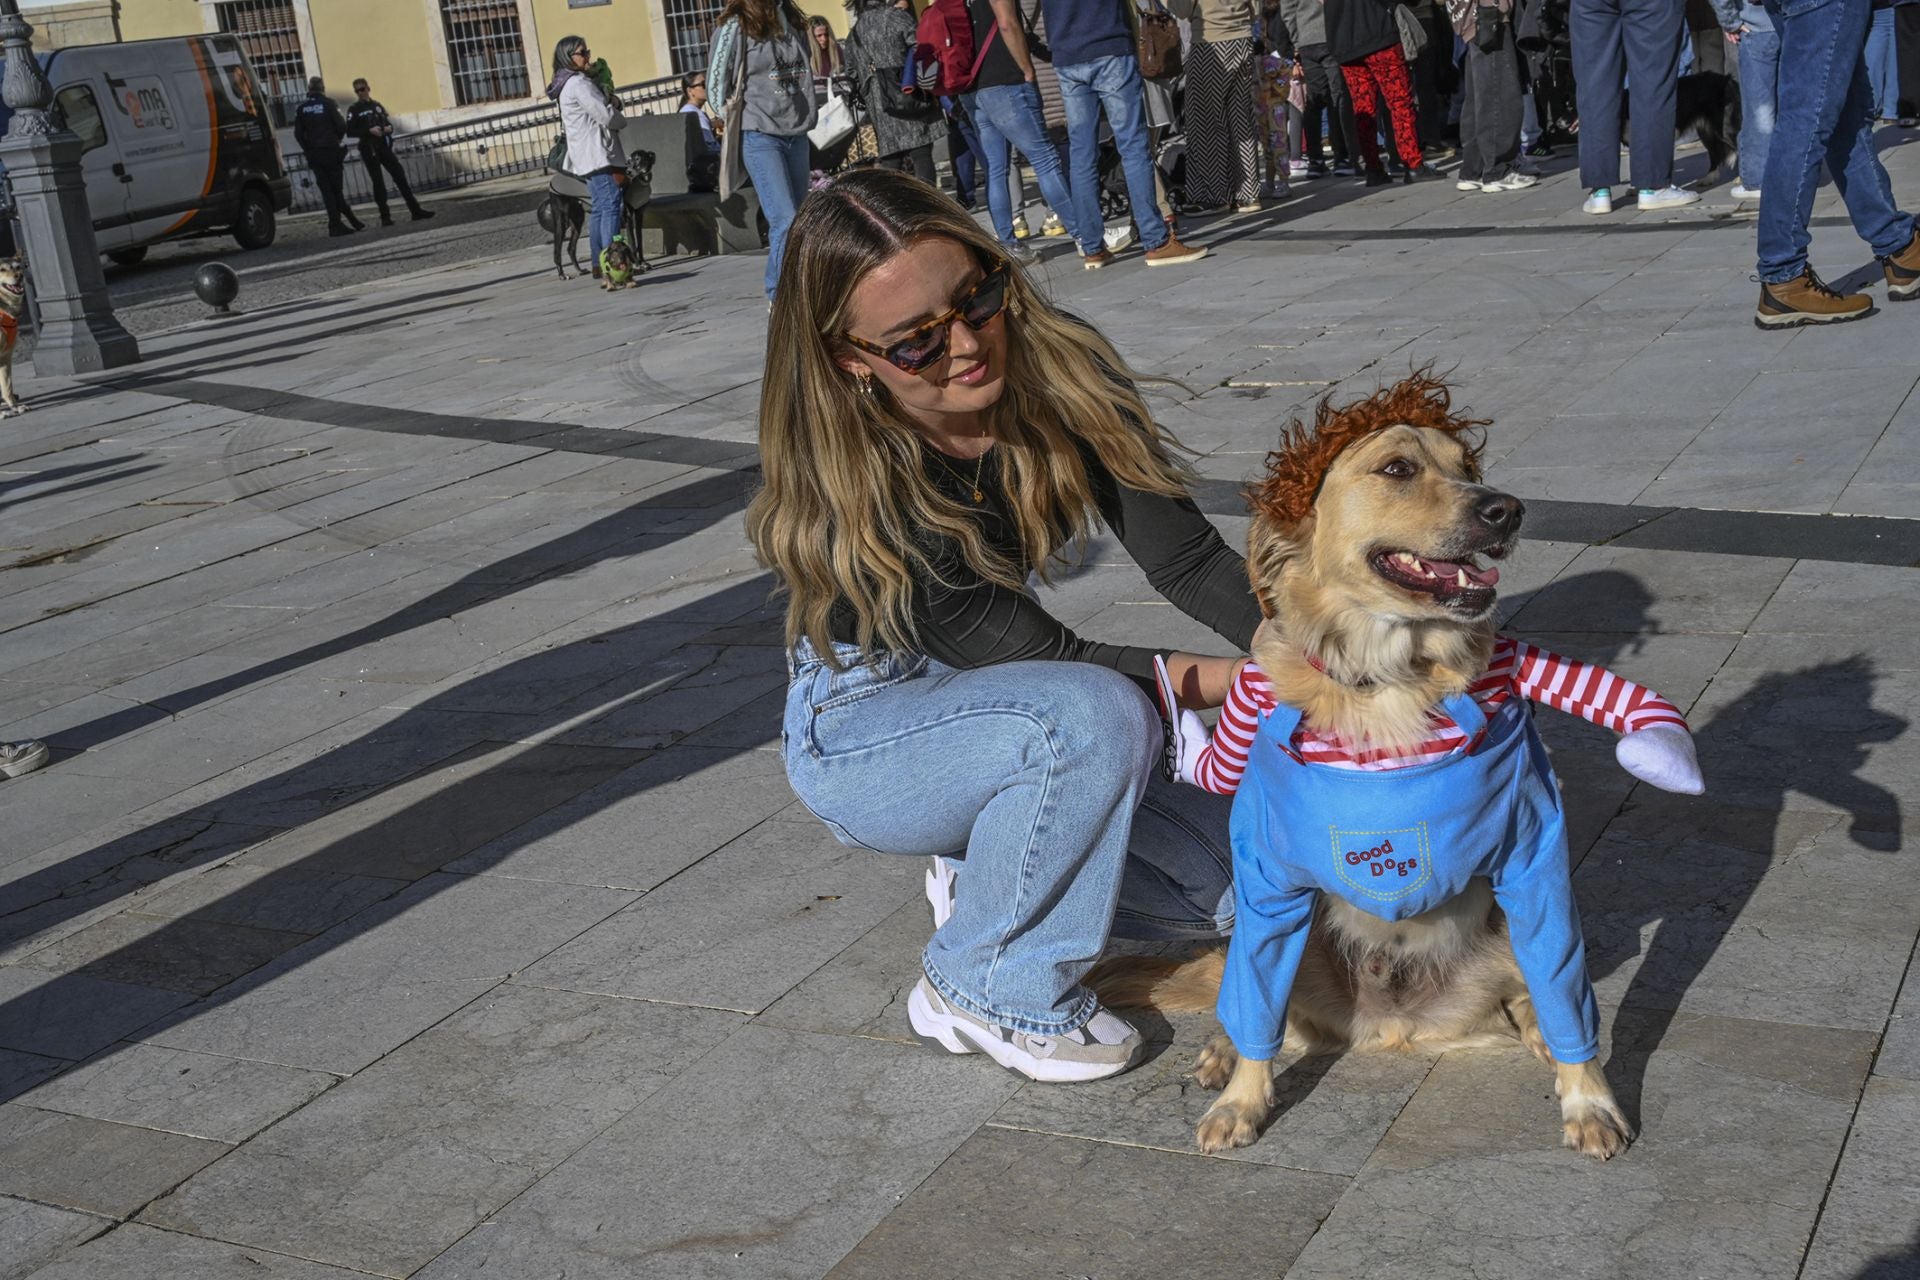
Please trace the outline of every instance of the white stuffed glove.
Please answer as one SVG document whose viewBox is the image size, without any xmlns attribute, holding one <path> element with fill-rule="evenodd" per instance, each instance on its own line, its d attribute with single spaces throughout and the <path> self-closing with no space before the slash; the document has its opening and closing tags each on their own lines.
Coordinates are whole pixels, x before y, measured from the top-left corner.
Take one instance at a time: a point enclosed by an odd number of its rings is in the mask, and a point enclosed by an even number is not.
<svg viewBox="0 0 1920 1280">
<path fill-rule="evenodd" d="M 1704 793 L 1704 785 L 1690 732 L 1673 725 L 1655 725 L 1623 735 L 1616 744 L 1616 757 L 1621 766 L 1634 777 L 1667 791 L 1681 794 L 1698 795 Z"/>
<path fill-rule="evenodd" d="M 1181 710 L 1176 723 L 1169 726 L 1168 765 L 1176 781 L 1198 786 L 1196 771 L 1200 756 L 1210 741 L 1210 735 L 1204 723 L 1196 713 L 1190 710 Z"/>
</svg>

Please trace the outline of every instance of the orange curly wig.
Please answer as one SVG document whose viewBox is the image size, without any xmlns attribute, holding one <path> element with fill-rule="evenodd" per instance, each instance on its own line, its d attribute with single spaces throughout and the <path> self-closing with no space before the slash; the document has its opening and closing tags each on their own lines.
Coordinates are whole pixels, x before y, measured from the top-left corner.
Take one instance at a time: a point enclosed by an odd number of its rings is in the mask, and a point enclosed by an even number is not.
<svg viewBox="0 0 1920 1280">
<path fill-rule="evenodd" d="M 1425 367 L 1391 387 L 1382 388 L 1369 397 L 1335 410 L 1330 395 L 1318 403 L 1311 428 L 1297 418 L 1282 429 L 1279 448 L 1267 454 L 1267 478 L 1249 488 L 1247 499 L 1253 512 L 1286 527 L 1298 524 L 1310 513 L 1328 470 L 1341 452 L 1367 435 L 1398 424 L 1444 431 L 1457 437 L 1471 431 L 1476 435 L 1462 439 L 1470 476 L 1478 481 L 1480 452 L 1484 442 L 1476 433 L 1491 420 L 1462 417 L 1452 411 L 1450 390 Z"/>
</svg>

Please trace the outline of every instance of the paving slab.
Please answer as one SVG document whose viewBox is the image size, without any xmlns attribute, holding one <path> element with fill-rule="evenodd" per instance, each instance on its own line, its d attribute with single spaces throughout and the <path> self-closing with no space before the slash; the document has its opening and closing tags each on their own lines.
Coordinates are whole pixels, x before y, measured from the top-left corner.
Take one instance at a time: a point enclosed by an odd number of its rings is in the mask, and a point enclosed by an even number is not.
<svg viewBox="0 0 1920 1280">
<path fill-rule="evenodd" d="M 196 1280 L 350 1280 L 363 1274 L 286 1256 L 128 1223 L 66 1253 L 57 1261 L 30 1273 L 34 1280 L 119 1280 L 127 1276 L 192 1277 Z"/>
<path fill-rule="evenodd" d="M 217 995 L 170 1017 L 166 1029 L 142 1037 L 149 1044 L 344 1074 L 358 1071 L 632 901 L 635 895 L 612 890 L 489 878 L 435 875 L 286 954 Z"/>
<path fill-rule="evenodd" d="M 1292 1269 L 1288 1280 L 1324 1277 L 1555 1276 L 1634 1280 L 1678 1276 L 1748 1280 L 1796 1276 L 1865 1073 L 1873 1039 L 1871 1034 L 1683 1015 L 1669 1022 L 1622 1010 L 1612 1016 L 1608 1073 L 1641 1134 L 1629 1151 L 1604 1164 L 1562 1149 L 1551 1074 L 1529 1055 L 1464 1050 L 1443 1057 Z"/>
<path fill-rule="evenodd" d="M 150 1207 L 142 1221 L 381 1274 L 403 1276 L 419 1268 L 673 1078 L 739 1027 L 738 1015 L 506 986 L 399 1049 Z"/>
<path fill-rule="evenodd" d="M 1032 1274 L 1037 1267 L 1116 1280 L 1156 1280 L 1169 1274 L 1276 1275 L 1293 1259 L 1348 1185 L 1342 1178 L 989 1127 L 974 1135 L 828 1274 L 834 1280 L 870 1280 L 952 1274 Z"/>
<path fill-rule="evenodd" d="M 73 1061 L 86 1057 L 193 1000 L 185 993 L 76 975 L 60 975 L 8 965 L 0 967 L 0 1047 Z"/>
<path fill-rule="evenodd" d="M 0 1106 L 0 1192 L 112 1218 L 123 1218 L 230 1151 L 229 1144 L 35 1109 L 16 1101 Z"/>
<path fill-rule="evenodd" d="M 128 982 L 196 995 L 206 995 L 304 942 L 308 935 L 232 925 L 208 920 L 165 920 L 124 913 L 113 915 L 20 958 L 17 964 L 54 973 Z"/>
<path fill-rule="evenodd" d="M 550 1276 L 559 1256 L 578 1280 L 621 1280 L 650 1273 L 683 1277 L 819 1277 L 932 1173 L 1019 1084 L 1005 1072 L 953 1074 L 944 1056 L 881 1042 L 747 1026 L 712 1051 L 675 1081 L 421 1271 L 420 1280 L 485 1275 L 505 1280 Z"/>
<path fill-rule="evenodd" d="M 0 1196 L 0 1276 L 10 1280 L 19 1280 L 68 1249 L 113 1227 L 111 1220 L 8 1196 Z"/>
<path fill-rule="evenodd" d="M 1868 1080 L 1803 1270 L 1803 1280 L 1884 1280 L 1920 1273 L 1920 1159 L 1911 1140 L 1920 1119 L 1920 1082 L 1875 1077 Z"/>
<path fill-rule="evenodd" d="M 236 1144 L 311 1101 L 336 1083 L 334 1075 L 265 1063 L 135 1044 L 111 1046 L 105 1053 L 26 1093 L 20 1102 L 37 1109 Z"/>
<path fill-rule="evenodd" d="M 529 967 L 520 977 L 531 985 L 759 1013 L 918 893 L 926 864 L 919 859 L 886 857 L 841 845 L 808 813 L 765 821 L 603 924 Z"/>
</svg>

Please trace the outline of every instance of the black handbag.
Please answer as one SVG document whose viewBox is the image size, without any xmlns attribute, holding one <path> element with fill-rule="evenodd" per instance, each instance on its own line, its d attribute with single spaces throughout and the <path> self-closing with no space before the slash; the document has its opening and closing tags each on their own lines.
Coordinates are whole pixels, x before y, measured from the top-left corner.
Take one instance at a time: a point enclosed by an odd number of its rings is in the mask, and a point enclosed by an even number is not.
<svg viewBox="0 0 1920 1280">
<path fill-rule="evenodd" d="M 900 88 L 904 65 L 896 68 L 875 70 L 871 78 L 878 86 L 878 108 L 889 116 L 906 121 L 929 121 L 941 118 L 942 112 L 936 96 L 908 93 Z"/>
<path fill-rule="evenodd" d="M 1482 53 L 1496 52 L 1501 46 L 1505 25 L 1504 16 L 1495 4 L 1476 4 L 1474 45 Z"/>
</svg>

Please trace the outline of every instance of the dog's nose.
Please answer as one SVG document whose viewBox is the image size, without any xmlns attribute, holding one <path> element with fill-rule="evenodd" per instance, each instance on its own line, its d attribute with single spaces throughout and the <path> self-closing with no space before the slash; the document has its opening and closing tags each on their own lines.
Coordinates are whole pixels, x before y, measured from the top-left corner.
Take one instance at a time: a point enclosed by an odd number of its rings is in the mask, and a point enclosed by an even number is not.
<svg viewBox="0 0 1920 1280">
<path fill-rule="evenodd" d="M 1511 534 L 1520 527 L 1525 511 L 1524 505 L 1517 497 L 1494 492 L 1479 500 L 1475 506 L 1475 512 L 1479 519 L 1492 530 L 1503 535 Z"/>
</svg>

